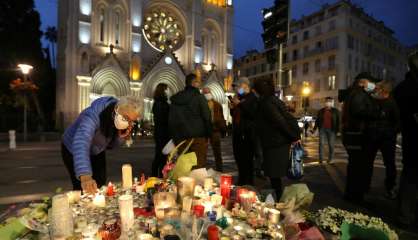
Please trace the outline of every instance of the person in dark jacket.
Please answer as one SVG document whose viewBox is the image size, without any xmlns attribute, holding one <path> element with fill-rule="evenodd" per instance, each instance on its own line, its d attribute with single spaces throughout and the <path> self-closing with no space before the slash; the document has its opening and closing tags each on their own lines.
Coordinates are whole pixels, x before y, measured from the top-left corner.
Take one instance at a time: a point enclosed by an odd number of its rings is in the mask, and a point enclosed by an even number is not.
<svg viewBox="0 0 418 240">
<path fill-rule="evenodd" d="M 212 133 L 212 126 L 211 115 L 207 101 L 204 96 L 200 93 L 199 88 L 201 84 L 200 80 L 197 79 L 195 74 L 190 74 L 186 76 L 186 88 L 170 98 L 171 104 L 169 114 L 169 131 L 176 145 L 185 140 L 188 142 L 182 146 L 188 145 L 190 141 L 193 141 L 189 151 L 196 153 L 198 165 L 194 168 L 202 168 L 206 167 L 208 140 Z"/>
<path fill-rule="evenodd" d="M 231 114 L 233 119 L 233 152 L 238 170 L 238 185 L 253 185 L 254 181 L 254 160 L 256 147 L 255 124 L 255 117 L 257 109 L 257 98 L 253 92 L 251 92 L 250 85 L 248 79 L 241 79 L 236 89 L 237 93 L 230 103 Z"/>
<path fill-rule="evenodd" d="M 373 120 L 370 122 L 366 133 L 368 142 L 367 151 L 368 162 L 373 163 L 378 151 L 380 150 L 382 154 L 385 167 L 386 167 L 386 177 L 385 182 L 386 192 L 386 196 L 391 199 L 395 199 L 396 195 L 395 189 L 397 172 L 395 161 L 396 147 L 396 138 L 400 128 L 399 111 L 395 101 L 394 100 L 391 95 L 392 89 L 390 82 L 386 81 L 382 81 L 377 84 L 375 93 L 372 95 L 382 112 L 384 113 L 381 119 Z M 372 173 L 371 171 L 365 184 L 369 187 L 371 183 Z"/>
<path fill-rule="evenodd" d="M 406 75 L 405 80 L 400 83 L 394 90 L 394 98 L 398 105 L 400 111 L 402 142 L 402 156 L 403 168 L 400 182 L 399 195 L 399 222 L 403 225 L 409 225 L 413 223 L 415 216 L 415 220 L 417 219 L 416 210 L 418 186 L 418 103 L 418 51 L 409 56 L 408 63 L 409 67 L 409 71 Z"/>
<path fill-rule="evenodd" d="M 154 128 L 155 152 L 155 156 L 152 165 L 152 176 L 158 177 L 162 177 L 162 170 L 166 162 L 166 158 L 167 156 L 163 154 L 162 150 L 167 143 L 168 143 L 170 139 L 168 125 L 169 110 L 168 97 L 168 86 L 163 83 L 158 84 L 154 93 L 154 101 L 152 110 L 153 114 Z"/>
<path fill-rule="evenodd" d="M 289 156 L 291 144 L 300 140 L 300 128 L 298 127 L 297 120 L 288 112 L 284 103 L 279 98 L 274 95 L 274 82 L 269 78 L 255 80 L 254 87 L 256 92 L 260 97 L 258 105 L 258 109 L 256 121 L 257 125 L 257 132 L 260 138 L 263 151 L 263 168 L 265 176 L 269 177 L 273 188 L 275 189 L 277 199 L 280 199 L 282 192 L 282 184 L 281 177 L 286 176 L 290 165 L 290 156 Z"/>
<path fill-rule="evenodd" d="M 319 160 L 321 164 L 323 161 L 323 151 L 326 139 L 328 142 L 328 164 L 333 160 L 334 150 L 336 135 L 339 131 L 340 119 L 340 114 L 338 110 L 334 107 L 334 103 L 333 98 L 327 97 L 325 100 L 325 107 L 319 110 L 316 118 L 314 130 L 319 129 Z"/>
<path fill-rule="evenodd" d="M 103 97 L 92 102 L 90 106 L 81 112 L 77 119 L 66 129 L 62 138 L 62 147 L 61 152 L 64 163 L 70 175 L 74 190 L 82 190 L 86 193 L 94 194 L 99 187 L 106 184 L 106 149 L 110 149 L 119 145 L 122 140 L 130 139 L 130 135 L 133 128 L 134 122 L 138 120 L 141 112 L 141 103 L 132 97 L 123 97 L 119 100 L 112 97 Z"/>
<path fill-rule="evenodd" d="M 346 200 L 357 204 L 364 205 L 364 196 L 368 189 L 367 182 L 369 176 L 373 169 L 373 162 L 367 158 L 367 147 L 366 134 L 370 121 L 380 119 L 382 114 L 378 105 L 373 99 L 371 95 L 375 88 L 375 80 L 369 73 L 360 73 L 355 79 L 348 96 L 343 106 L 343 144 L 348 154 L 347 176 L 345 193 L 344 197 Z"/>
</svg>

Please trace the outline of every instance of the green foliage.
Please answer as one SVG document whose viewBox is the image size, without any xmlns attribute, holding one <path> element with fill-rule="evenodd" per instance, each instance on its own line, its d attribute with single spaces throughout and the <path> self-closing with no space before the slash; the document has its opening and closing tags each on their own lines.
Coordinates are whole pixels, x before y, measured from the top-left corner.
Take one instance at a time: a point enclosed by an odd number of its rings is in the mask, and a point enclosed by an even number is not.
<svg viewBox="0 0 418 240">
<path fill-rule="evenodd" d="M 37 94 L 40 104 L 45 115 L 44 119 L 53 119 L 55 106 L 55 70 L 52 69 L 49 61 L 49 57 L 45 56 L 41 41 L 43 34 L 40 29 L 41 23 L 39 14 L 34 8 L 34 0 L 2 0 L 0 3 L 0 90 L 0 115 L 2 118 L 17 119 L 21 118 L 22 112 L 22 98 L 9 89 L 9 83 L 17 78 L 22 77 L 17 68 L 17 64 L 22 63 L 30 64 L 34 67 L 33 71 L 28 76 L 40 89 Z M 42 118 L 35 112 L 34 100 L 29 101 L 29 122 L 34 123 Z M 9 125 L 0 125 L 0 131 L 4 131 L 10 128 L 22 128 L 21 122 L 11 121 L 0 121 L 5 122 Z M 50 29 L 48 38 L 54 39 L 53 29 Z M 28 126 L 30 131 L 36 129 L 36 124 Z M 52 126 L 54 124 L 46 124 Z"/>
</svg>

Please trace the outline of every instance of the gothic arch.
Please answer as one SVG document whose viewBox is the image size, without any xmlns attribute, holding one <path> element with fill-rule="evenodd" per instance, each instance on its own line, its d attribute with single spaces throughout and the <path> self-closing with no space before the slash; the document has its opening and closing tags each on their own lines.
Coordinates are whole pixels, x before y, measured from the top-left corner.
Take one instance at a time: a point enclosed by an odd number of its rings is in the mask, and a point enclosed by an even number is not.
<svg viewBox="0 0 418 240">
<path fill-rule="evenodd" d="M 126 76 L 117 69 L 111 66 L 109 66 L 99 70 L 95 73 L 92 79 L 90 92 L 96 95 L 102 95 L 104 90 L 109 89 L 109 84 L 114 88 L 115 96 L 119 97 L 128 95 L 130 92 L 130 87 L 129 82 Z"/>
<path fill-rule="evenodd" d="M 214 64 L 220 66 L 221 51 L 220 47 L 222 43 L 222 33 L 221 29 L 219 25 L 215 20 L 211 19 L 206 19 L 203 26 L 202 33 L 202 38 L 203 58 L 203 62 L 209 65 Z"/>
<path fill-rule="evenodd" d="M 154 91 L 156 87 L 159 83 L 163 83 L 167 84 L 170 94 L 174 94 L 178 92 L 184 88 L 185 84 L 183 79 L 179 78 L 178 73 L 176 70 L 171 67 L 162 67 L 164 68 L 159 68 L 145 79 L 143 84 L 142 95 L 146 98 L 152 99 L 153 97 Z"/>
</svg>

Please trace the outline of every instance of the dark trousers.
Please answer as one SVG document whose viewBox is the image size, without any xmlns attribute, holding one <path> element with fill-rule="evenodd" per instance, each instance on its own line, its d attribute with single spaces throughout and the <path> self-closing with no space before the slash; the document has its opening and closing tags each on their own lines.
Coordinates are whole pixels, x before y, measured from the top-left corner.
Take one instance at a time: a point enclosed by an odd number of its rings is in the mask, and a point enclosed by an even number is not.
<svg viewBox="0 0 418 240">
<path fill-rule="evenodd" d="M 386 171 L 385 186 L 387 190 L 391 190 L 395 187 L 396 181 L 397 171 L 395 162 L 396 144 L 396 136 L 391 137 L 384 137 L 368 141 L 367 147 L 366 149 L 368 161 L 366 162 L 373 164 L 374 161 L 379 150 L 381 151 Z M 372 177 L 373 165 L 370 172 L 368 172 L 367 178 L 365 183 L 368 188 L 370 188 Z"/>
<path fill-rule="evenodd" d="M 254 151 L 255 145 L 251 138 L 246 136 L 240 132 L 236 131 L 233 134 L 233 151 L 235 160 L 237 165 L 238 171 L 239 176 L 237 185 L 253 185 L 254 179 Z"/>
<path fill-rule="evenodd" d="M 418 200 L 417 202 L 418 186 L 417 177 L 418 169 L 413 167 L 403 165 L 404 167 L 401 175 L 399 191 L 399 200 L 398 204 L 399 210 L 399 214 L 398 219 L 401 223 L 409 225 L 413 222 L 417 215 L 417 208 Z"/>
<path fill-rule="evenodd" d="M 208 139 L 206 138 L 193 138 L 193 142 L 190 147 L 188 152 L 195 152 L 197 159 L 197 165 L 192 168 L 194 169 L 204 168 L 206 167 L 207 157 Z M 178 150 L 180 155 L 183 151 L 188 145 L 192 139 L 186 139 L 186 141 Z M 176 143 L 176 145 L 180 143 L 182 141 L 180 141 Z"/>
<path fill-rule="evenodd" d="M 347 176 L 346 180 L 346 184 L 345 197 L 348 199 L 353 200 L 360 201 L 364 200 L 364 194 L 368 191 L 368 187 L 366 184 L 368 177 L 370 173 L 373 169 L 373 161 L 367 158 L 366 152 L 363 147 L 359 147 L 359 149 L 346 149 L 348 154 Z"/>
<path fill-rule="evenodd" d="M 214 131 L 210 139 L 210 143 L 212 147 L 213 153 L 215 160 L 215 165 L 216 171 L 222 172 L 223 170 L 223 165 L 221 147 L 221 132 L 217 131 Z"/>
<path fill-rule="evenodd" d="M 270 179 L 271 185 L 274 190 L 276 194 L 276 202 L 280 202 L 279 201 L 283 192 L 282 181 L 280 177 L 270 177 Z"/>
<path fill-rule="evenodd" d="M 155 151 L 154 160 L 152 164 L 152 176 L 161 178 L 162 176 L 162 171 L 166 163 L 167 159 L 167 155 L 163 154 L 162 151 L 162 150 L 169 140 L 168 140 L 165 138 L 156 138 L 155 141 Z"/>
<path fill-rule="evenodd" d="M 107 173 L 106 172 L 106 155 L 104 150 L 103 152 L 97 155 L 90 156 L 90 160 L 93 173 L 92 177 L 96 182 L 99 188 L 106 184 Z M 61 151 L 62 157 L 65 167 L 66 167 L 71 179 L 73 187 L 73 190 L 82 190 L 80 181 L 75 175 L 73 157 L 72 153 L 68 150 L 64 144 L 61 144 Z"/>
</svg>

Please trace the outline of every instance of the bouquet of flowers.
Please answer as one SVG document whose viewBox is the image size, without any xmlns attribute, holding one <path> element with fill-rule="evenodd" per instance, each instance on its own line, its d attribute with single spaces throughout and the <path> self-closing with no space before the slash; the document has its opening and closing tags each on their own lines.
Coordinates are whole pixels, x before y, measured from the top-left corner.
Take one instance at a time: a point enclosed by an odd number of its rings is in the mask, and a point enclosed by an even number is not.
<svg viewBox="0 0 418 240">
<path fill-rule="evenodd" d="M 382 231 L 383 233 L 387 235 L 388 239 L 393 240 L 399 240 L 396 232 L 389 228 L 390 227 L 379 218 L 375 217 L 370 217 L 361 213 L 354 213 L 347 211 L 330 207 L 326 207 L 326 208 L 319 210 L 315 218 L 316 224 L 323 229 L 331 232 L 335 234 L 341 234 L 341 227 L 344 222 L 356 225 L 366 229 L 373 229 Z"/>
</svg>

